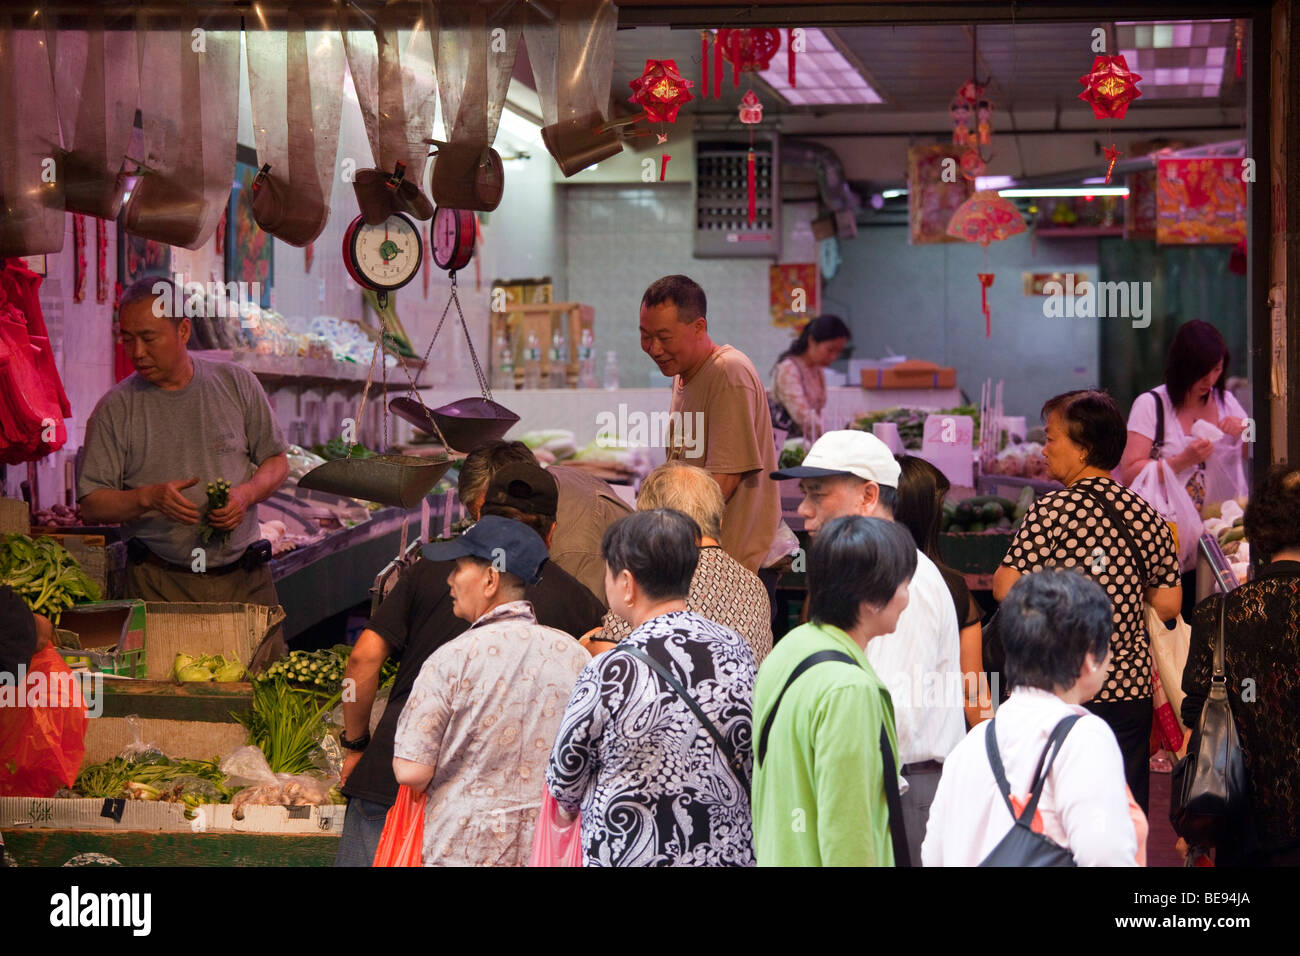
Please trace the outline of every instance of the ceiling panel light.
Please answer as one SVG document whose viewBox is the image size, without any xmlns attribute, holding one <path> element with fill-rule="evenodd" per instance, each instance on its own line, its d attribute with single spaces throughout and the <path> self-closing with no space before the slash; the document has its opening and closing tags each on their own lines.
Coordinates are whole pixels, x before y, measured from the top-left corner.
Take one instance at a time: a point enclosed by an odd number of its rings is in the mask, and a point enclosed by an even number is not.
<svg viewBox="0 0 1300 956">
<path fill-rule="evenodd" d="M 858 105 L 883 103 L 883 99 L 854 65 L 837 49 L 832 41 L 820 29 L 804 28 L 806 47 L 804 52 L 796 53 L 796 87 L 789 86 L 786 57 L 782 54 L 774 58 L 769 68 L 760 72 L 760 77 L 792 105 Z"/>
<path fill-rule="evenodd" d="M 1145 98 L 1213 98 L 1220 95 L 1226 62 L 1226 48 L 1230 38 L 1232 21 L 1228 19 L 1169 21 L 1153 23 L 1116 22 L 1116 41 L 1131 70 L 1143 76 L 1138 86 Z"/>
</svg>

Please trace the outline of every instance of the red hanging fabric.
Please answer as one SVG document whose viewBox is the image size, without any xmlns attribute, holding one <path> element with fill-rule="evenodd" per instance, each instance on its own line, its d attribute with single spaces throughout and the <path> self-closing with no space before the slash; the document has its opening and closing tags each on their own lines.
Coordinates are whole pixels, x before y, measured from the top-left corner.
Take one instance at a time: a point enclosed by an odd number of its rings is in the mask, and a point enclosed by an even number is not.
<svg viewBox="0 0 1300 956">
<path fill-rule="evenodd" d="M 989 306 L 987 300 L 987 290 L 993 284 L 994 278 L 994 274 L 988 273 L 977 273 L 981 286 L 981 302 L 982 310 L 986 323 L 986 338 L 991 338 L 991 315 Z"/>
<path fill-rule="evenodd" d="M 796 53 L 794 47 L 794 42 L 795 28 L 790 28 L 787 32 L 787 62 L 788 82 L 791 88 L 796 88 Z"/>
<path fill-rule="evenodd" d="M 747 159 L 747 197 L 748 201 L 747 220 L 749 226 L 753 224 L 756 217 L 756 157 L 752 147 L 748 150 Z"/>
<path fill-rule="evenodd" d="M 72 413 L 55 364 L 39 300 L 40 279 L 18 260 L 10 260 L 0 272 L 0 462 L 12 464 L 37 460 L 62 447 L 68 438 L 63 420 Z"/>
<path fill-rule="evenodd" d="M 701 34 L 701 56 L 702 68 L 701 99 L 709 99 L 710 91 L 709 66 L 709 33 L 706 31 Z"/>
<path fill-rule="evenodd" d="M 713 41 L 714 47 L 714 80 L 713 95 L 715 99 L 720 99 L 724 68 L 723 48 L 719 37 L 715 34 Z"/>
</svg>

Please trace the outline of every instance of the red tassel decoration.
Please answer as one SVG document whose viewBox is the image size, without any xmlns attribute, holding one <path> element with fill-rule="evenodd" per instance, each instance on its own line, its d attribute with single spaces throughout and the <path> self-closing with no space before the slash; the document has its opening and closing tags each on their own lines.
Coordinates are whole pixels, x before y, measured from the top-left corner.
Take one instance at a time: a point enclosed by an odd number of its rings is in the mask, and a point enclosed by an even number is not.
<svg viewBox="0 0 1300 956">
<path fill-rule="evenodd" d="M 724 71 L 724 62 L 722 46 L 716 33 L 713 39 L 714 49 L 714 81 L 713 96 L 716 100 L 721 98 L 721 89 Z"/>
<path fill-rule="evenodd" d="M 981 286 L 981 294 L 982 310 L 986 323 L 986 338 L 991 338 L 991 315 L 989 306 L 987 300 L 987 289 L 993 284 L 994 278 L 994 274 L 986 273 L 977 273 Z"/>
<path fill-rule="evenodd" d="M 314 261 L 314 243 L 309 242 L 304 248 L 304 272 L 310 272 Z"/>
<path fill-rule="evenodd" d="M 661 154 L 661 162 L 659 180 L 661 182 L 665 180 L 667 164 L 672 158 L 670 154 Z"/>
<path fill-rule="evenodd" d="M 1235 77 L 1240 79 L 1242 75 L 1242 46 L 1244 35 L 1244 22 L 1238 19 L 1234 24 L 1235 48 Z"/>
<path fill-rule="evenodd" d="M 709 98 L 710 81 L 709 78 L 709 35 L 708 31 L 704 31 L 701 35 L 701 52 L 702 68 L 701 99 L 705 99 Z"/>
<path fill-rule="evenodd" d="M 748 200 L 747 219 L 748 224 L 752 226 L 756 217 L 756 157 L 752 146 L 747 153 L 747 196 Z"/>
<path fill-rule="evenodd" d="M 74 272 L 74 283 L 73 302 L 78 303 L 84 302 L 86 287 L 85 225 L 85 216 L 81 214 L 73 214 Z"/>
<path fill-rule="evenodd" d="M 791 88 L 796 88 L 796 55 L 794 47 L 794 28 L 790 28 L 787 32 L 787 60 L 788 82 Z"/>
<path fill-rule="evenodd" d="M 733 30 L 730 35 L 730 43 L 732 55 L 733 81 L 733 86 L 738 88 L 740 79 L 742 54 L 741 55 L 742 45 L 741 34 L 739 30 Z"/>
<path fill-rule="evenodd" d="M 107 302 L 107 225 L 105 220 L 96 218 L 97 260 L 97 274 L 96 301 L 101 304 Z"/>
</svg>

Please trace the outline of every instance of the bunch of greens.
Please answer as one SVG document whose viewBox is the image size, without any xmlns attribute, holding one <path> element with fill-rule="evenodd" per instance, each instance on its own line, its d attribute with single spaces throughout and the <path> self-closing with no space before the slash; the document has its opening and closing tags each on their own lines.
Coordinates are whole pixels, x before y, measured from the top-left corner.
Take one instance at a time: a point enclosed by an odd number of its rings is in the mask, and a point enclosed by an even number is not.
<svg viewBox="0 0 1300 956">
<path fill-rule="evenodd" d="M 261 674 L 254 678 L 255 682 L 284 680 L 291 686 L 311 692 L 321 697 L 328 697 L 340 694 L 342 690 L 342 682 L 352 647 L 344 643 L 327 649 L 311 651 L 296 650 L 272 664 Z M 381 669 L 379 681 L 381 686 L 386 685 L 396 674 L 397 664 L 387 659 Z"/>
<path fill-rule="evenodd" d="M 341 699 L 341 693 L 334 693 L 323 701 L 316 691 L 293 686 L 285 676 L 268 677 L 264 675 L 253 685 L 253 703 L 250 712 L 231 715 L 248 730 L 248 742 L 261 749 L 273 773 L 300 774 L 315 768 L 314 756 L 327 730 L 326 717 Z"/>
<path fill-rule="evenodd" d="M 351 447 L 351 457 L 355 459 L 362 459 L 372 457 L 376 454 L 358 442 L 351 446 L 340 437 L 335 437 L 324 443 L 318 443 L 311 448 L 312 452 L 327 461 L 345 458 L 349 457 L 349 447 Z"/>
<path fill-rule="evenodd" d="M 230 533 L 228 529 L 216 529 L 208 522 L 212 512 L 226 506 L 229 500 L 230 481 L 223 479 L 218 479 L 214 482 L 209 482 L 206 487 L 207 505 L 207 510 L 200 528 L 200 538 L 205 544 L 212 540 L 218 546 L 222 546 L 229 537 Z"/>
<path fill-rule="evenodd" d="M 86 575 L 67 551 L 52 538 L 42 537 L 34 540 L 24 534 L 9 534 L 0 539 L 0 584 L 12 588 L 35 613 L 43 614 L 57 624 L 63 610 L 78 603 L 101 600 L 99 586 Z"/>
<path fill-rule="evenodd" d="M 170 759 L 160 754 L 152 753 L 137 759 L 118 757 L 82 769 L 73 786 L 74 792 L 85 797 L 123 798 L 183 803 L 188 818 L 194 809 L 204 803 L 227 803 L 239 788 L 228 785 L 225 775 L 219 770 L 218 760 Z"/>
<path fill-rule="evenodd" d="M 197 658 L 179 652 L 174 658 L 173 675 L 176 681 L 181 683 L 213 681 L 220 682 L 237 682 L 245 677 L 246 667 L 234 656 L 228 659 L 222 655 L 204 655 Z"/>
<path fill-rule="evenodd" d="M 807 441 L 801 438 L 793 438 L 786 441 L 781 450 L 778 463 L 778 467 L 782 469 L 797 467 L 801 465 L 809 449 Z"/>
</svg>

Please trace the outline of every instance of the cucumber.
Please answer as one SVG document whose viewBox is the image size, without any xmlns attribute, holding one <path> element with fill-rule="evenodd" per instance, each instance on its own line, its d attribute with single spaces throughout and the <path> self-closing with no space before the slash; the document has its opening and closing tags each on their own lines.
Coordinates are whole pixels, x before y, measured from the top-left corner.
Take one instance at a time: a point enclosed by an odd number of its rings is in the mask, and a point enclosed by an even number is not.
<svg viewBox="0 0 1300 956">
<path fill-rule="evenodd" d="M 959 523 L 968 523 L 975 519 L 976 511 L 972 499 L 968 499 L 962 501 L 957 504 L 954 514 L 954 520 Z"/>
<path fill-rule="evenodd" d="M 1018 520 L 1023 517 L 1031 506 L 1036 496 L 1033 487 L 1028 485 L 1023 487 L 1013 508 L 1010 513 L 1014 520 Z"/>
<path fill-rule="evenodd" d="M 973 506 L 979 507 L 991 504 L 998 504 L 1003 510 L 1003 514 L 1011 514 L 1016 507 L 1016 503 L 1002 496 L 996 495 L 979 495 L 968 499 Z"/>
<path fill-rule="evenodd" d="M 995 501 L 983 504 L 979 509 L 979 515 L 981 520 L 986 524 L 992 523 L 994 524 L 1006 514 L 1003 509 L 1002 505 Z"/>
</svg>

